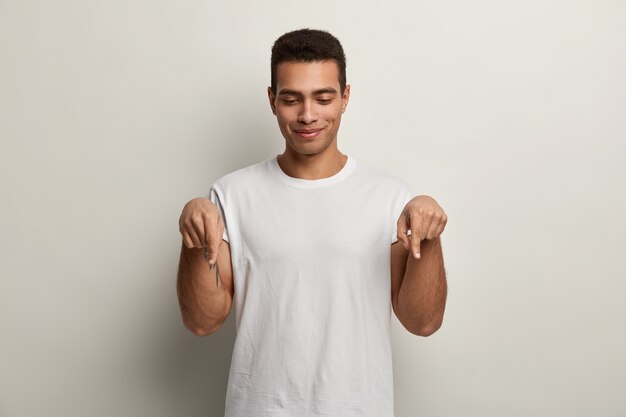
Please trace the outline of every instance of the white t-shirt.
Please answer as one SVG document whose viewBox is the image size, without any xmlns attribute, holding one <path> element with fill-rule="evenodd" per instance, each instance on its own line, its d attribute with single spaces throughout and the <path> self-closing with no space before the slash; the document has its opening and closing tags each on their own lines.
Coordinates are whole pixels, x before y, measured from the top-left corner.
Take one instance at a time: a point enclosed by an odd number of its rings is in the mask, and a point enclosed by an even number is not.
<svg viewBox="0 0 626 417">
<path fill-rule="evenodd" d="M 290 177 L 282 171 L 275 156 L 225 175 L 215 182 L 206 196 L 221 209 L 225 227 L 223 237 L 230 245 L 235 293 L 234 300 L 237 333 L 232 356 L 225 405 L 225 417 L 394 417 L 393 376 L 390 333 L 391 313 L 390 245 L 396 241 L 397 221 L 403 208 L 412 197 L 411 189 L 406 182 L 381 170 L 358 162 L 348 155 L 347 163 L 337 174 L 323 179 L 309 180 Z"/>
</svg>

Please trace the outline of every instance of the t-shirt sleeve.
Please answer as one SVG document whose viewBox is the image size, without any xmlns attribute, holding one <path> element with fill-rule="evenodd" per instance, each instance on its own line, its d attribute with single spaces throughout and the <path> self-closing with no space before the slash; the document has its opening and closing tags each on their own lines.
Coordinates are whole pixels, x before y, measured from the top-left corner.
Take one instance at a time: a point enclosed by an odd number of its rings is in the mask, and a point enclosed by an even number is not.
<svg viewBox="0 0 626 417">
<path fill-rule="evenodd" d="M 225 210 L 223 204 L 223 194 L 220 190 L 218 186 L 214 184 L 209 191 L 205 197 L 207 198 L 217 206 L 220 212 L 221 217 L 224 224 L 224 229 L 222 239 L 230 243 L 230 240 L 228 232 L 227 219 L 225 215 Z"/>
<path fill-rule="evenodd" d="M 397 232 L 398 227 L 397 223 L 400 216 L 403 210 L 406 205 L 414 196 L 411 188 L 408 184 L 403 181 L 400 181 L 399 185 L 393 201 L 392 209 L 391 232 L 391 238 L 390 245 L 398 241 Z"/>
</svg>

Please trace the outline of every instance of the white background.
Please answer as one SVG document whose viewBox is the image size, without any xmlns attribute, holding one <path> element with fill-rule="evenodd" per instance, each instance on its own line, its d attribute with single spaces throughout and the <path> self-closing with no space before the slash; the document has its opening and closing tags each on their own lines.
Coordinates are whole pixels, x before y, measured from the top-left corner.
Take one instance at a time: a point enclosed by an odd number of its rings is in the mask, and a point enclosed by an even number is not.
<svg viewBox="0 0 626 417">
<path fill-rule="evenodd" d="M 271 43 L 282 33 L 302 27 L 327 29 L 338 37 L 346 50 L 352 97 L 339 134 L 339 150 L 402 177 L 420 194 L 434 195 L 450 218 L 442 239 L 449 282 L 449 298 L 443 327 L 430 338 L 413 337 L 394 317 L 394 367 L 397 417 L 626 416 L 626 221 L 626 3 L 622 1 L 406 1 L 228 2 L 119 0 L 109 1 L 0 1 L 0 249 L 2 253 L 0 299 L 0 415 L 4 417 L 211 416 L 222 415 L 234 330 L 234 312 L 219 332 L 201 339 L 183 328 L 174 288 L 180 248 L 178 217 L 188 199 L 205 195 L 214 179 L 283 151 L 284 142 L 266 100 Z"/>
</svg>

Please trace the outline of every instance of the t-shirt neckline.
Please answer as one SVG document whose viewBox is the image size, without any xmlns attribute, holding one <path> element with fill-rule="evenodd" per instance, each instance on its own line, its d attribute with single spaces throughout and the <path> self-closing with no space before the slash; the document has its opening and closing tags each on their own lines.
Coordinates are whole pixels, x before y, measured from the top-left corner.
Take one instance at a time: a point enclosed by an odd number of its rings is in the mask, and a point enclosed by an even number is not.
<svg viewBox="0 0 626 417">
<path fill-rule="evenodd" d="M 347 159 L 342 169 L 335 174 L 329 177 L 318 179 L 305 179 L 292 177 L 286 174 L 280 167 L 277 160 L 278 154 L 270 158 L 270 164 L 275 175 L 280 181 L 289 185 L 301 188 L 317 188 L 329 185 L 337 182 L 346 177 L 354 170 L 357 161 L 349 155 L 347 155 Z"/>
</svg>

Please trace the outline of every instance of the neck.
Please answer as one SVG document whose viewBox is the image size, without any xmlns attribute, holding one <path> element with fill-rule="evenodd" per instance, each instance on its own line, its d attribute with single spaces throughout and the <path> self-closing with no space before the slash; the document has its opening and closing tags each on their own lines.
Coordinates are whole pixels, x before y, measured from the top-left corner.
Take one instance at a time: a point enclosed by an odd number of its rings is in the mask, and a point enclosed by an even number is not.
<svg viewBox="0 0 626 417">
<path fill-rule="evenodd" d="M 337 148 L 332 149 L 328 148 L 326 152 L 308 155 L 295 152 L 288 147 L 283 154 L 277 156 L 277 160 L 280 167 L 288 176 L 296 178 L 311 180 L 321 179 L 333 176 L 339 172 L 345 166 L 348 157 L 340 152 Z"/>
</svg>

